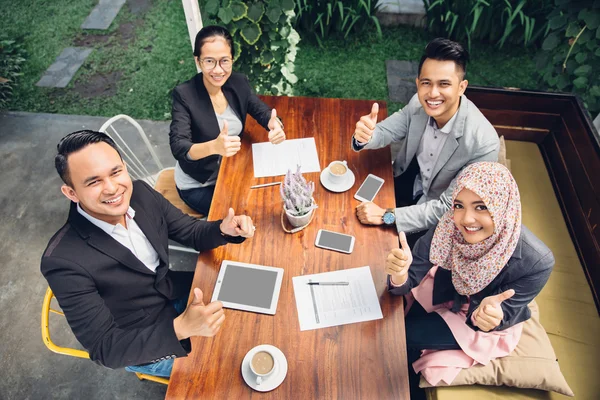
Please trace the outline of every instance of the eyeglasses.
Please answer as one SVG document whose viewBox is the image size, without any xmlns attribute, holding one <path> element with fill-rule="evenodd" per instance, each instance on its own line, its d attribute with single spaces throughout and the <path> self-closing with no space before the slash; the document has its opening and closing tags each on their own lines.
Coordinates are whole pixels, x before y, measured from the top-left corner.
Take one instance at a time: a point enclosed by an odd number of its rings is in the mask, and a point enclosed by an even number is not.
<svg viewBox="0 0 600 400">
<path fill-rule="evenodd" d="M 200 59 L 201 65 L 208 71 L 210 71 L 217 67 L 217 63 L 224 71 L 228 71 L 232 69 L 233 60 L 230 58 L 223 58 L 219 60 L 217 60 L 213 58 L 203 58 L 205 59 Z"/>
</svg>

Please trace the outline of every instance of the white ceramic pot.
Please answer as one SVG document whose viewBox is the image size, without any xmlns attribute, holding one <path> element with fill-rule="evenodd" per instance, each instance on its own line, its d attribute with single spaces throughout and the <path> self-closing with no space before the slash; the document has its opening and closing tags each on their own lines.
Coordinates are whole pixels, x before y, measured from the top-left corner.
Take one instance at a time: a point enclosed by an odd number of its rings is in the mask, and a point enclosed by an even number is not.
<svg viewBox="0 0 600 400">
<path fill-rule="evenodd" d="M 284 207 L 288 220 L 292 226 L 296 227 L 300 227 L 304 226 L 308 224 L 315 209 L 311 209 L 307 214 L 300 216 L 295 216 L 289 213 L 289 211 Z"/>
</svg>

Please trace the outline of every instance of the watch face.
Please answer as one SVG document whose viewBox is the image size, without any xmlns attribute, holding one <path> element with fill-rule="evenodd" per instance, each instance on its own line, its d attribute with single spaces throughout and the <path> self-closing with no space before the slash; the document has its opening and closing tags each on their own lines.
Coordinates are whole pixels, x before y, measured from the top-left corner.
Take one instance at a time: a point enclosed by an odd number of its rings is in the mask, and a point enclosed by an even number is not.
<svg viewBox="0 0 600 400">
<path fill-rule="evenodd" d="M 383 216 L 383 222 L 386 224 L 390 225 L 394 223 L 395 221 L 395 217 L 394 213 L 390 212 L 385 212 Z"/>
</svg>

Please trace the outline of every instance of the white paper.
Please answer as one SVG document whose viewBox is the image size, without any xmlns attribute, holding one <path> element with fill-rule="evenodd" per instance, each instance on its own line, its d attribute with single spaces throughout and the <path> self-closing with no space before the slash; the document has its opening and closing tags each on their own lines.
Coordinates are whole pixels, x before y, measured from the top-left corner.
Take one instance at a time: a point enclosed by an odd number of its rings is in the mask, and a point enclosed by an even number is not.
<svg viewBox="0 0 600 400">
<path fill-rule="evenodd" d="M 285 175 L 290 168 L 294 173 L 297 169 L 297 165 L 301 165 L 301 173 L 313 172 L 317 172 L 321 171 L 314 137 L 311 138 L 297 139 L 286 140 L 279 144 L 275 145 L 269 142 L 259 143 L 252 144 L 254 174 L 255 178 Z"/>
<path fill-rule="evenodd" d="M 370 268 L 366 266 L 357 268 L 293 277 L 293 284 L 301 331 L 309 330 L 379 319 L 383 318 L 379 301 L 371 273 Z M 308 281 L 319 282 L 336 282 L 345 281 L 350 283 L 346 286 L 307 285 Z"/>
</svg>

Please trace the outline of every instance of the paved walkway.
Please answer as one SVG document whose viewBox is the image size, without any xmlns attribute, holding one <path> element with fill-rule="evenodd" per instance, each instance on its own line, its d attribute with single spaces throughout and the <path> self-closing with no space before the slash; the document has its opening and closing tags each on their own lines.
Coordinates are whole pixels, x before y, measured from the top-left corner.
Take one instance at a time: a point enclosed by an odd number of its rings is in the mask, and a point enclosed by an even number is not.
<svg viewBox="0 0 600 400">
<path fill-rule="evenodd" d="M 90 54 L 93 49 L 84 47 L 68 47 L 61 52 L 54 62 L 35 85 L 41 87 L 50 87 L 63 88 L 67 86 Z M 81 29 L 96 30 L 107 30 L 127 0 L 99 0 L 98 5 L 93 8 L 91 12 L 81 26 Z"/>
</svg>

